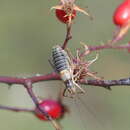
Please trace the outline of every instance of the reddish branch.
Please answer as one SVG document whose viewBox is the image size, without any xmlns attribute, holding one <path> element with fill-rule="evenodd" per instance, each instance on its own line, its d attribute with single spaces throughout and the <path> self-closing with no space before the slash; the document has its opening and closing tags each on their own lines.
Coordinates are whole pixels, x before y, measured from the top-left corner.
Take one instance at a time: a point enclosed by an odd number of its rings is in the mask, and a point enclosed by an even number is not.
<svg viewBox="0 0 130 130">
<path fill-rule="evenodd" d="M 23 108 L 13 107 L 6 106 L 0 105 L 0 109 L 13 111 L 16 112 L 29 112 L 34 113 L 34 110 L 32 109 Z"/>
<path fill-rule="evenodd" d="M 67 45 L 69 40 L 72 38 L 71 31 L 71 23 L 69 26 L 67 23 L 66 27 L 67 25 L 67 29 L 66 36 L 64 42 L 62 46 L 63 49 L 65 49 Z"/>
<path fill-rule="evenodd" d="M 12 84 L 10 85 L 15 84 L 21 84 L 26 86 L 29 81 L 30 84 L 44 81 L 59 80 L 61 80 L 59 75 L 57 73 L 53 72 L 54 73 L 46 74 L 48 75 L 35 76 L 27 78 L 18 78 L 6 77 L 0 76 L 0 81 L 1 83 Z M 130 86 L 130 78 L 123 78 L 125 79 L 115 80 L 84 80 L 80 81 L 80 85 L 81 84 L 96 86 L 103 87 L 105 88 L 115 86 Z M 29 89 L 28 92 L 30 93 Z M 29 88 L 27 87 L 26 87 L 27 89 Z"/>
<path fill-rule="evenodd" d="M 84 80 L 80 81 L 81 84 L 88 85 L 96 86 L 105 88 L 111 90 L 111 87 L 116 86 L 130 86 L 130 78 L 123 78 L 125 79 L 115 80 Z"/>
<path fill-rule="evenodd" d="M 24 86 L 27 90 L 28 93 L 32 99 L 38 110 L 39 109 L 48 119 L 48 120 L 52 121 L 53 126 L 54 125 L 57 130 L 59 130 L 59 128 L 56 128 L 58 125 L 57 123 L 53 121 L 51 117 L 42 109 L 40 108 L 38 100 L 33 91 L 32 86 L 33 88 L 32 83 L 35 83 L 43 81 L 60 80 L 60 78 L 57 73 L 52 73 L 50 74 L 38 76 L 35 76 L 27 78 L 21 78 L 5 77 L 1 76 L 0 78 L 0 82 L 2 83 L 11 84 L 20 84 L 24 85 Z M 102 87 L 110 90 L 112 88 L 110 87 L 117 86 L 130 86 L 130 78 L 123 78 L 125 79 L 115 80 L 84 80 L 80 81 L 80 84 L 87 85 L 95 86 L 100 87 Z M 33 109 L 19 108 L 15 107 L 11 107 L 0 105 L 0 109 L 8 110 L 16 112 L 29 112 L 33 113 L 36 111 Z"/>
<path fill-rule="evenodd" d="M 22 85 L 26 85 L 26 81 L 27 83 L 28 81 L 32 83 L 32 84 L 35 83 L 43 81 L 53 80 L 57 80 L 60 79 L 59 75 L 54 72 L 46 75 L 36 76 L 35 76 L 27 78 L 23 78 L 13 77 L 4 76 L 0 76 L 0 83 L 5 83 L 9 85 L 16 84 Z"/>
<path fill-rule="evenodd" d="M 130 48 L 130 44 L 116 45 L 109 44 L 105 44 L 103 45 L 89 46 L 88 47 L 90 51 L 95 51 L 105 49 L 124 49 L 129 50 Z"/>
</svg>

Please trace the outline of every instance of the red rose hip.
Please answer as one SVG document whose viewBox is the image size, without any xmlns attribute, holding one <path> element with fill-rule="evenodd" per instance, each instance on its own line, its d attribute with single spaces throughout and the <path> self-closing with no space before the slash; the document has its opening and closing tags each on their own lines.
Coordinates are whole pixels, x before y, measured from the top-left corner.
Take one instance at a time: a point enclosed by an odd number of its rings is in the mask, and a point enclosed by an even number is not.
<svg viewBox="0 0 130 130">
<path fill-rule="evenodd" d="M 118 29 L 115 34 L 111 42 L 109 43 L 115 43 L 123 38 L 128 31 L 130 27 L 130 0 L 124 0 L 123 3 L 120 4 L 116 9 L 113 16 L 113 21 L 116 26 L 118 26 Z"/>
<path fill-rule="evenodd" d="M 53 118 L 51 119 L 57 119 L 63 116 L 64 112 L 64 108 L 62 104 L 59 102 L 55 100 L 49 99 L 45 99 L 47 100 L 44 100 L 39 104 L 42 109 L 46 112 L 49 113 L 47 114 Z M 47 116 L 44 116 L 36 107 L 35 111 L 35 115 L 41 120 L 49 120 L 45 117 Z"/>
<path fill-rule="evenodd" d="M 128 23 L 129 21 L 130 23 L 130 0 L 126 0 L 118 6 L 114 13 L 113 18 L 114 23 L 119 26 L 122 26 Z"/>
</svg>

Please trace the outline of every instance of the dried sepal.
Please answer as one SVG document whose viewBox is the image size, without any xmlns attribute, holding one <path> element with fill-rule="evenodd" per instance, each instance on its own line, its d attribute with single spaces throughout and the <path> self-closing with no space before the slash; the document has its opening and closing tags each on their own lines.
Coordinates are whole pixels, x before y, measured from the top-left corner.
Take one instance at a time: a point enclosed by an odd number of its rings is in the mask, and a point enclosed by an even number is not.
<svg viewBox="0 0 130 130">
<path fill-rule="evenodd" d="M 75 10 L 80 12 L 90 17 L 91 20 L 93 20 L 93 16 L 88 12 L 81 8 L 75 5 L 74 4 L 74 8 Z"/>
<path fill-rule="evenodd" d="M 50 10 L 57 9 L 63 10 L 61 9 L 63 9 L 61 5 L 58 5 L 51 7 Z"/>
<path fill-rule="evenodd" d="M 82 42 L 81 44 L 83 47 L 84 51 L 80 51 L 83 49 L 79 48 L 81 49 L 77 49 L 76 53 L 76 57 L 74 59 L 73 57 L 73 62 L 72 67 L 73 65 L 72 69 L 73 67 L 73 73 L 75 82 L 79 82 L 81 80 L 88 78 L 88 77 L 93 78 L 97 80 L 101 80 L 103 78 L 98 77 L 95 72 L 91 72 L 89 68 L 91 64 L 93 64 L 98 58 L 98 53 L 96 56 L 93 60 L 88 61 L 85 59 L 88 54 L 90 54 L 91 51 L 89 49 L 87 45 Z M 72 55 L 71 53 L 70 55 Z"/>
</svg>

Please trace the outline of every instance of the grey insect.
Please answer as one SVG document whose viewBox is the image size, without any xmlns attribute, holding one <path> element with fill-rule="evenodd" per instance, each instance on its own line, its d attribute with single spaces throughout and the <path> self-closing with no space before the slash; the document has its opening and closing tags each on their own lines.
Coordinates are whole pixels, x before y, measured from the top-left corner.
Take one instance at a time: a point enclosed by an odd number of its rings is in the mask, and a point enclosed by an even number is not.
<svg viewBox="0 0 130 130">
<path fill-rule="evenodd" d="M 57 45 L 53 47 L 52 50 L 52 63 L 53 67 L 60 76 L 66 87 L 64 90 L 63 95 L 64 96 L 69 96 L 66 93 L 67 90 L 71 95 L 71 96 L 75 94 L 76 94 L 76 86 L 80 89 L 82 93 L 86 92 L 76 83 L 74 79 L 75 75 L 73 75 L 73 71 L 75 70 L 72 69 L 72 65 L 73 63 L 68 55 L 69 54 L 58 45 Z"/>
</svg>

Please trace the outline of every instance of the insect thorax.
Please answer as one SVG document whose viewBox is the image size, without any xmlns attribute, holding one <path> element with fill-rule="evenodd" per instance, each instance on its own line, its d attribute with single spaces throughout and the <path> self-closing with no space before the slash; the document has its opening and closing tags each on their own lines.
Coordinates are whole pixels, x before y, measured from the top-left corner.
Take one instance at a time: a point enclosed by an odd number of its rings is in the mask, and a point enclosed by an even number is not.
<svg viewBox="0 0 130 130">
<path fill-rule="evenodd" d="M 60 71 L 60 74 L 61 78 L 64 82 L 71 79 L 71 72 L 70 74 L 69 70 L 65 69 L 65 70 Z"/>
</svg>

